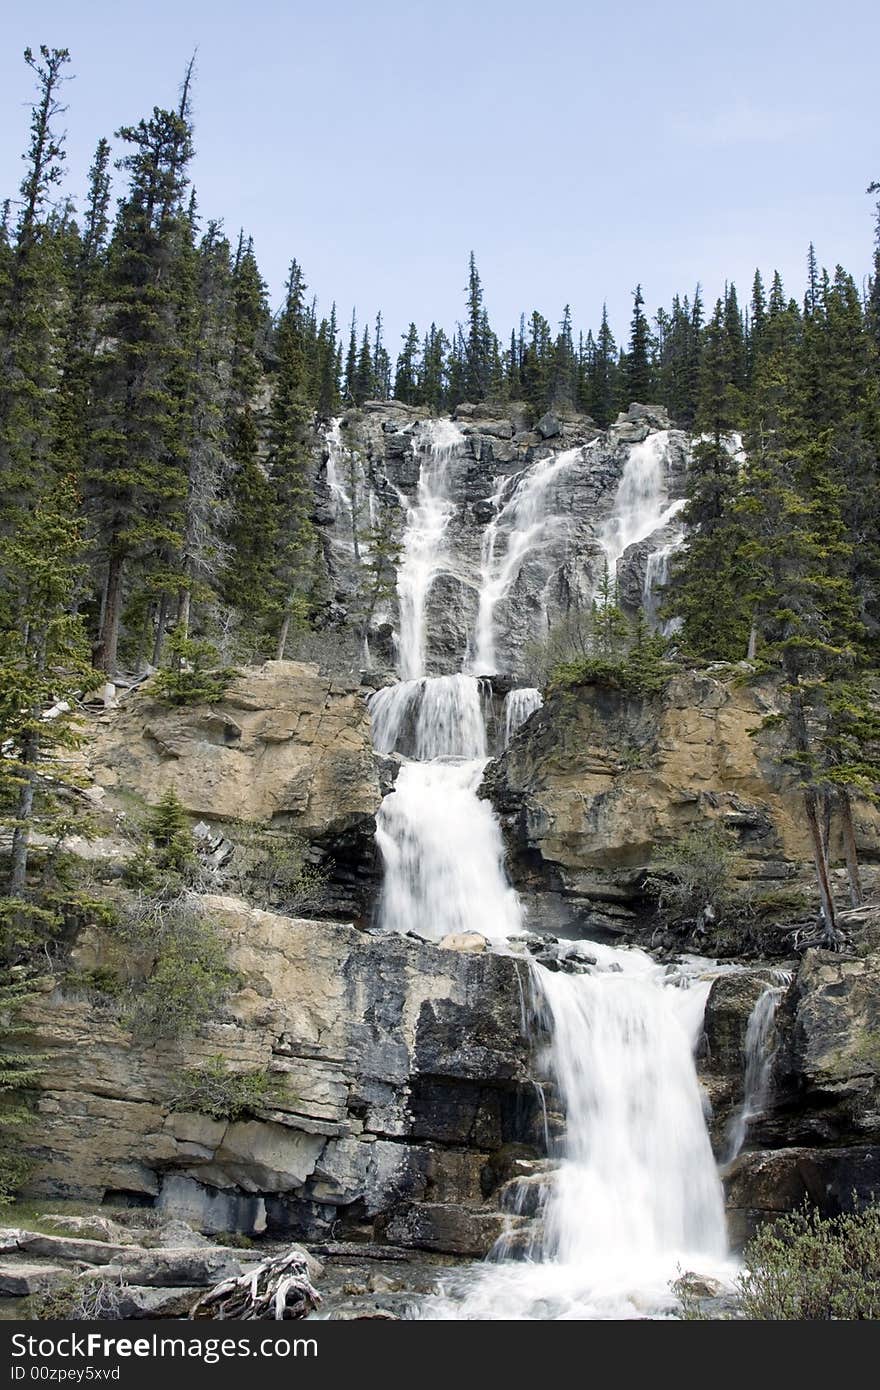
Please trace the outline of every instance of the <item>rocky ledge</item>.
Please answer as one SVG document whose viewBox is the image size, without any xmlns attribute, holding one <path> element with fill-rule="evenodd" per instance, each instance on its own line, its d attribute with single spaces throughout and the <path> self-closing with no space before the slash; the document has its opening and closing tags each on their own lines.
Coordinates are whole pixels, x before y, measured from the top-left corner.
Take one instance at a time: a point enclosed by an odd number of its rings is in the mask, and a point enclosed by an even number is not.
<svg viewBox="0 0 880 1390">
<path fill-rule="evenodd" d="M 490 1200 L 498 1156 L 509 1144 L 534 1144 L 541 1133 L 527 1041 L 522 1032 L 522 995 L 516 960 L 484 951 L 446 949 L 412 938 L 375 936 L 344 925 L 284 918 L 227 897 L 207 896 L 200 903 L 227 939 L 229 960 L 244 982 L 221 1018 L 185 1044 L 145 1046 L 119 1025 L 109 1009 L 52 981 L 29 1008 L 33 1047 L 44 1055 L 33 1194 L 156 1205 L 206 1231 L 268 1232 L 317 1239 L 341 1233 L 392 1240 L 397 1245 L 483 1255 L 499 1232 L 499 1217 Z M 271 1109 L 233 1122 L 172 1109 L 170 1098 L 176 1075 L 220 1053 L 232 1070 L 266 1070 L 276 1083 Z M 75 958 L 84 969 L 100 964 L 99 948 L 86 932 Z"/>
<path fill-rule="evenodd" d="M 520 729 L 503 756 L 489 767 L 482 787 L 502 818 L 513 879 L 527 897 L 534 923 L 552 928 L 648 939 L 657 923 L 647 920 L 643 883 L 655 850 L 699 824 L 719 823 L 733 832 L 739 849 L 738 874 L 752 888 L 755 907 L 784 905 L 786 893 L 810 891 L 814 872 L 799 794 L 777 770 L 773 732 L 761 729 L 763 718 L 777 707 L 772 686 L 746 682 L 747 671 L 726 667 L 674 676 L 664 693 L 648 700 L 599 684 L 556 692 Z M 880 861 L 880 811 L 868 802 L 855 802 L 853 815 L 860 856 L 869 865 Z M 843 865 L 843 851 L 836 822 L 831 823 L 831 861 Z"/>
</svg>

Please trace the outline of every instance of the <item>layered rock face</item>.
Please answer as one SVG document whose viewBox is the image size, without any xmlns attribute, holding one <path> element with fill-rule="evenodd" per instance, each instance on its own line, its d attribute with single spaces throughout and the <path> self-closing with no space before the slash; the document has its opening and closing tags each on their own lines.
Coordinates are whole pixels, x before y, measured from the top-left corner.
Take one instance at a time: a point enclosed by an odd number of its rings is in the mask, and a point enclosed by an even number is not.
<svg viewBox="0 0 880 1390">
<path fill-rule="evenodd" d="M 644 593 L 647 553 L 670 539 L 663 507 L 683 494 L 689 439 L 656 407 L 634 405 L 610 430 L 601 433 L 587 416 L 547 414 L 532 428 L 525 428 L 525 408 L 461 405 L 440 435 L 424 411 L 392 402 L 370 403 L 346 414 L 328 435 L 319 483 L 323 491 L 318 517 L 325 529 L 327 561 L 335 592 L 337 618 L 357 607 L 358 568 L 354 536 L 385 516 L 400 537 L 408 510 L 418 505 L 420 467 L 442 436 L 444 452 L 444 489 L 450 502 L 438 566 L 427 596 L 427 674 L 439 674 L 468 667 L 483 675 L 496 671 L 520 677 L 528 672 L 528 645 L 573 605 L 588 606 L 607 564 L 618 573 L 624 602 L 635 609 Z M 647 442 L 656 452 L 651 482 L 658 512 L 640 532 L 636 524 L 651 512 L 638 510 L 647 495 L 634 494 L 624 506 L 624 525 L 608 527 L 631 451 Z M 372 616 L 371 651 L 378 666 L 395 664 L 391 632 L 400 625 L 394 603 Z M 490 586 L 496 643 L 491 662 L 474 639 Z M 505 579 L 512 530 L 518 530 L 516 565 Z"/>
<path fill-rule="evenodd" d="M 202 907 L 221 928 L 244 985 L 206 1032 L 180 1045 L 143 1046 L 90 999 L 64 993 L 62 983 L 29 1005 L 34 1046 L 46 1055 L 39 1107 L 39 1163 L 31 1190 L 46 1195 L 153 1202 L 205 1229 L 290 1232 L 313 1238 L 372 1231 L 377 1218 L 392 1224 L 395 1243 L 483 1254 L 499 1230 L 500 1216 L 483 1207 L 494 1160 L 505 1145 L 537 1139 L 536 1096 L 529 1078 L 529 1049 L 521 1028 L 521 990 L 515 961 L 489 953 L 443 949 L 413 939 L 371 936 L 346 926 L 289 919 L 250 908 L 239 900 L 208 896 Z M 269 1070 L 278 1092 L 266 1114 L 231 1122 L 171 1109 L 170 1100 L 179 1071 L 220 1053 L 232 1070 Z M 76 951 L 78 964 L 93 965 L 100 957 L 87 937 Z"/>
<path fill-rule="evenodd" d="M 850 1209 L 855 1202 L 872 1200 L 880 1190 L 880 971 L 876 950 L 879 939 L 877 923 L 863 930 L 859 954 L 840 956 L 818 950 L 807 951 L 779 1002 L 772 1032 L 768 1035 L 764 1092 L 745 1131 L 743 1146 L 724 1169 L 731 1240 L 742 1245 L 760 1222 L 808 1203 L 828 1214 Z M 772 975 L 770 970 L 759 968 L 716 980 L 708 1001 L 702 1066 L 705 1083 L 713 1102 L 713 1134 L 720 1159 L 728 1160 L 730 1131 L 742 1102 L 749 1019 Z"/>
<path fill-rule="evenodd" d="M 247 668 L 230 683 L 222 699 L 210 706 L 170 707 L 151 698 L 148 688 L 100 719 L 86 753 L 92 778 L 119 810 L 154 803 L 171 788 L 194 818 L 226 830 L 231 845 L 250 838 L 233 828 L 239 822 L 267 829 L 269 853 L 282 854 L 284 832 L 294 832 L 309 847 L 326 878 L 320 909 L 346 916 L 365 914 L 375 882 L 374 818 L 382 797 L 371 741 L 369 716 L 358 686 L 321 675 L 316 664 L 272 660 L 257 668 Z M 230 878 L 247 881 L 247 853 L 239 853 L 230 866 Z M 272 832 L 279 842 L 273 852 Z"/>
<path fill-rule="evenodd" d="M 769 889 L 801 878 L 809 882 L 810 848 L 798 793 L 781 778 L 774 761 L 774 735 L 761 730 L 762 719 L 776 707 L 772 687 L 745 685 L 730 668 L 718 674 L 687 673 L 673 679 L 664 695 L 648 700 L 594 685 L 555 694 L 519 731 L 502 757 L 488 768 L 483 789 L 503 818 L 515 882 L 530 893 L 535 921 L 614 933 L 639 932 L 643 876 L 656 849 L 694 826 L 716 820 L 735 833 L 741 852 L 740 872 Z M 869 803 L 857 803 L 854 815 L 859 849 L 867 860 L 880 858 L 880 815 Z M 843 858 L 836 825 L 832 823 L 832 856 Z"/>
</svg>

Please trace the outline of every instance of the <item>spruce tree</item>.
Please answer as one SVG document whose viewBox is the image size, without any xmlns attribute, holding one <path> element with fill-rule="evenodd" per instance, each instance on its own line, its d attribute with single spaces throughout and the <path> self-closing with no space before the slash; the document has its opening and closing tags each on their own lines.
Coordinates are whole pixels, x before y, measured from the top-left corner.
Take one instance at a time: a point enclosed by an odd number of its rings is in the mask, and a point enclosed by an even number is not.
<svg viewBox="0 0 880 1390">
<path fill-rule="evenodd" d="M 151 117 L 116 133 L 132 149 L 118 163 L 129 175 L 129 191 L 121 204 L 110 248 L 106 291 L 112 308 L 107 325 L 107 350 L 101 353 L 95 388 L 96 401 L 87 471 L 88 503 L 104 577 L 96 663 L 108 673 L 116 669 L 127 567 L 136 559 L 154 570 L 157 551 L 179 547 L 187 488 L 186 472 L 180 458 L 178 401 L 172 384 L 181 351 L 175 268 L 193 232 L 182 202 L 192 150 L 192 135 L 185 92 L 179 110 L 154 109 Z"/>
<path fill-rule="evenodd" d="M 626 398 L 625 405 L 635 402 L 647 403 L 652 397 L 651 340 L 650 327 L 643 310 L 644 300 L 640 284 L 633 293 L 634 307 L 629 343 L 625 361 L 623 386 Z"/>
</svg>

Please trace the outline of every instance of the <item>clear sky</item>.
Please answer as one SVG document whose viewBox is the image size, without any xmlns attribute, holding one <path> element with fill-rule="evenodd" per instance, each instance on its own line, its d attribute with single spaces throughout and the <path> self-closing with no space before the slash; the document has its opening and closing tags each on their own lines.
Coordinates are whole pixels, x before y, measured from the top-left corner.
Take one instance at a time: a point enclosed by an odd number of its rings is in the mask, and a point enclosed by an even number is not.
<svg viewBox="0 0 880 1390">
<path fill-rule="evenodd" d="M 493 323 L 502 335 L 534 306 L 555 323 L 570 300 L 576 328 L 595 326 L 606 298 L 615 331 L 625 333 L 634 285 L 641 280 L 650 310 L 700 281 L 711 301 L 732 278 L 746 297 L 755 266 L 780 269 L 791 292 L 801 295 L 806 244 L 813 239 L 821 265 L 843 263 L 861 282 L 870 265 L 874 217 L 865 186 L 880 175 L 877 54 L 880 49 L 880 5 L 874 0 L 616 0 L 323 0 L 140 0 L 41 0 L 38 6 L 5 0 L 0 59 L 0 189 L 12 194 L 20 180 L 31 80 L 20 54 L 25 45 L 69 46 L 75 80 L 67 86 L 68 188 L 79 195 L 97 137 L 173 101 L 187 60 L 197 45 L 195 184 L 203 217 L 222 217 L 230 236 L 242 225 L 254 236 L 258 258 L 277 304 L 289 259 L 296 256 L 323 308 L 335 297 L 344 322 L 355 304 L 361 321 L 384 310 L 392 354 L 408 319 L 452 325 L 461 315 L 468 251 L 475 250 Z"/>
</svg>

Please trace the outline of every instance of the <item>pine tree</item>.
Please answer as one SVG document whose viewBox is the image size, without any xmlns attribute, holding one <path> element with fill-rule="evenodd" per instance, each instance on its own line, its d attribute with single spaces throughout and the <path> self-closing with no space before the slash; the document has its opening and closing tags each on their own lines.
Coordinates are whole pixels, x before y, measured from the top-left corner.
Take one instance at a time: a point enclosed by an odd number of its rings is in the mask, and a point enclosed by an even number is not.
<svg viewBox="0 0 880 1390">
<path fill-rule="evenodd" d="M 649 323 L 643 311 L 644 301 L 640 284 L 633 293 L 634 307 L 628 350 L 626 355 L 623 382 L 626 398 L 625 404 L 649 401 L 652 395 L 651 342 Z"/>
<path fill-rule="evenodd" d="M 100 356 L 95 388 L 96 402 L 87 471 L 88 503 L 104 573 L 101 620 L 95 662 L 108 673 L 116 668 L 126 573 L 131 560 L 143 559 L 152 567 L 158 551 L 179 547 L 188 484 L 176 434 L 179 418 L 172 378 L 180 353 L 174 267 L 193 231 L 182 203 L 193 148 L 186 86 L 178 111 L 155 108 L 151 117 L 116 133 L 132 150 L 118 162 L 130 177 L 127 197 L 122 202 L 110 247 L 107 294 L 113 309 L 107 322 L 108 349 Z"/>
<path fill-rule="evenodd" d="M 590 394 L 593 418 L 600 427 L 607 428 L 614 418 L 618 379 L 617 350 L 615 341 L 608 322 L 607 306 L 603 303 L 602 320 L 596 342 L 590 385 Z"/>
<path fill-rule="evenodd" d="M 748 577 L 744 551 L 746 533 L 738 512 L 740 485 L 738 462 L 731 448 L 730 434 L 741 421 L 742 398 L 732 378 L 732 357 L 725 303 L 719 300 L 706 331 L 700 374 L 696 428 L 701 435 L 692 452 L 687 479 L 687 504 L 683 514 L 688 527 L 682 552 L 676 557 L 664 613 L 682 619 L 681 644 L 689 655 L 705 660 L 740 660 L 746 655 L 751 624 L 751 611 L 746 596 Z"/>
<path fill-rule="evenodd" d="M 258 644 L 268 623 L 271 603 L 271 564 L 277 522 L 272 510 L 272 490 L 259 454 L 264 420 L 258 402 L 270 321 L 265 287 L 254 256 L 252 243 L 240 237 L 233 267 L 233 302 L 230 381 L 227 399 L 226 427 L 232 470 L 229 505 L 225 513 L 225 566 L 222 578 L 222 599 L 238 614 L 248 642 Z"/>
<path fill-rule="evenodd" d="M 36 829 L 50 838 L 65 824 L 66 813 L 55 792 L 71 780 L 62 756 L 78 743 L 72 701 L 94 682 L 82 618 L 71 610 L 83 573 L 83 538 L 77 497 L 71 480 L 61 480 L 19 523 L 14 534 L 0 541 L 0 612 L 2 616 L 2 656 L 0 660 L 0 745 L 5 751 L 0 763 L 0 819 L 11 831 L 10 867 L 0 911 L 7 955 L 34 942 L 36 933 L 55 919 L 29 892 L 29 866 L 32 835 Z"/>
<path fill-rule="evenodd" d="M 420 341 L 416 324 L 411 322 L 407 333 L 402 335 L 403 348 L 397 359 L 395 374 L 394 398 L 408 404 L 416 404 L 419 370 Z"/>
<path fill-rule="evenodd" d="M 62 307 L 68 297 L 59 237 L 49 218 L 51 192 L 61 182 L 64 157 L 64 136 L 56 133 L 55 122 L 65 109 L 58 99 L 69 57 L 68 50 L 41 47 L 38 61 L 30 49 L 25 50 L 25 60 L 37 79 L 38 95 L 31 112 L 31 142 L 25 157 L 26 171 L 21 187 L 21 205 L 11 245 L 2 261 L 5 284 L 0 284 L 0 498 L 3 519 L 0 527 L 15 527 L 20 516 L 37 503 L 43 492 L 51 489 L 59 461 L 57 454 L 59 425 L 58 398 L 65 329 Z"/>
<path fill-rule="evenodd" d="M 277 638 L 276 659 L 283 659 L 291 629 L 306 622 L 315 580 L 316 540 L 311 518 L 314 502 L 310 470 L 309 429 L 313 421 L 309 400 L 310 383 L 307 356 L 309 317 L 304 304 L 305 283 L 296 260 L 291 265 L 284 310 L 279 321 L 276 338 L 278 365 L 269 424 L 268 473 L 277 528 L 273 545 L 271 594 Z"/>
</svg>

